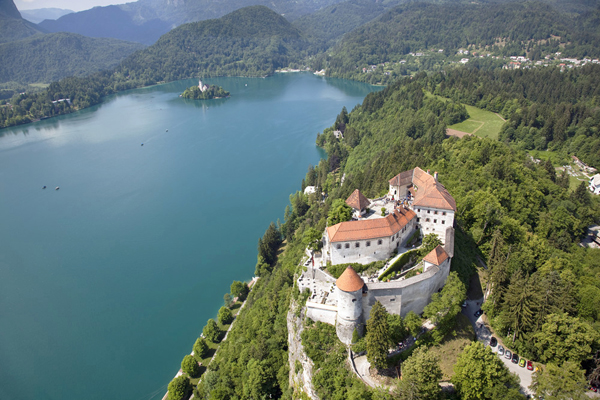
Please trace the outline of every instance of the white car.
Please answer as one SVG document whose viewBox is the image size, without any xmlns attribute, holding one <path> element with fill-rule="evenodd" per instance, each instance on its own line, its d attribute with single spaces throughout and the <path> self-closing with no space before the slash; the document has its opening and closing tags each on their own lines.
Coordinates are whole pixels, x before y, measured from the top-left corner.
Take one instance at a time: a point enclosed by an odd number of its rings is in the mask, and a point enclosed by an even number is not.
<svg viewBox="0 0 600 400">
<path fill-rule="evenodd" d="M 501 345 L 499 345 L 498 348 L 498 355 L 500 356 L 504 355 L 505 350 L 503 346 Z"/>
</svg>

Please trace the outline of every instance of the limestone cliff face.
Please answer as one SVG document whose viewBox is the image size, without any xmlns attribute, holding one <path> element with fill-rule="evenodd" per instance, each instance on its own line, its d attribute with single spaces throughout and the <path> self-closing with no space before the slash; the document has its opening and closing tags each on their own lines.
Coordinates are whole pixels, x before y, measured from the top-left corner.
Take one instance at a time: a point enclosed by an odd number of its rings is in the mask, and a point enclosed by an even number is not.
<svg viewBox="0 0 600 400">
<path fill-rule="evenodd" d="M 290 385 L 294 391 L 294 398 L 301 398 L 301 393 L 306 394 L 310 399 L 319 400 L 312 385 L 313 367 L 313 363 L 307 355 L 301 342 L 301 334 L 304 328 L 303 322 L 305 318 L 306 307 L 301 308 L 292 298 L 287 316 L 288 342 L 288 357 L 290 373 L 289 372 Z"/>
</svg>

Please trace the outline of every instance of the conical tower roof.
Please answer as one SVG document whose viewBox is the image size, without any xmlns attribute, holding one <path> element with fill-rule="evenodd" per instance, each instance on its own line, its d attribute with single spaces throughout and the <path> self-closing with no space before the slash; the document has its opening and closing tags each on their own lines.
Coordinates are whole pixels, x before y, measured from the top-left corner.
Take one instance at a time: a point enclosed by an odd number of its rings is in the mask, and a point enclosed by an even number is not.
<svg viewBox="0 0 600 400">
<path fill-rule="evenodd" d="M 341 290 L 347 292 L 354 292 L 360 290 L 364 286 L 364 282 L 362 279 L 355 271 L 352 267 L 348 266 L 346 269 L 336 281 L 336 286 Z"/>
</svg>

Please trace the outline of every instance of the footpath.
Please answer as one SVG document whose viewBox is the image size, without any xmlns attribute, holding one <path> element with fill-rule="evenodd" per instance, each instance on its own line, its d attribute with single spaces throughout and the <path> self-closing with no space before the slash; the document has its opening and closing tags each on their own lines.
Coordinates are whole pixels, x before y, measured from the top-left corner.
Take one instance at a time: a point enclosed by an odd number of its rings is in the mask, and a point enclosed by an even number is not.
<svg viewBox="0 0 600 400">
<path fill-rule="evenodd" d="M 240 307 L 238 311 L 220 343 L 207 366 L 214 360 L 220 348 L 220 344 L 224 342 L 227 338 L 229 333 L 237 320 L 237 316 L 239 316 L 243 309 L 247 301 L 247 296 L 246 298 Z M 251 290 L 255 283 L 258 281 L 259 277 L 254 277 L 248 284 L 248 286 Z M 173 379 L 174 379 L 184 374 L 184 373 L 180 368 L 179 370 Z M 168 389 L 162 399 L 163 400 L 168 400 Z M 189 399 L 192 400 L 194 397 L 193 393 Z M 189 355 L 194 355 L 193 350 Z"/>
</svg>

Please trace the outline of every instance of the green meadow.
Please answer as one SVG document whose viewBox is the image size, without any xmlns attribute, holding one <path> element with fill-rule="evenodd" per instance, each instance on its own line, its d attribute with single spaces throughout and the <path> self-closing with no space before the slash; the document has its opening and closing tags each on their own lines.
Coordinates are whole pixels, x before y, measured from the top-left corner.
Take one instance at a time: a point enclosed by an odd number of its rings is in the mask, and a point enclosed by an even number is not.
<svg viewBox="0 0 600 400">
<path fill-rule="evenodd" d="M 474 134 L 480 137 L 485 137 L 497 140 L 500 131 L 504 121 L 500 116 L 492 112 L 483 110 L 466 104 L 465 106 L 470 116 L 470 118 L 462 122 L 449 126 L 448 128 L 468 133 Z"/>
</svg>

